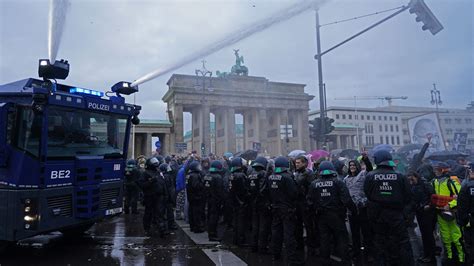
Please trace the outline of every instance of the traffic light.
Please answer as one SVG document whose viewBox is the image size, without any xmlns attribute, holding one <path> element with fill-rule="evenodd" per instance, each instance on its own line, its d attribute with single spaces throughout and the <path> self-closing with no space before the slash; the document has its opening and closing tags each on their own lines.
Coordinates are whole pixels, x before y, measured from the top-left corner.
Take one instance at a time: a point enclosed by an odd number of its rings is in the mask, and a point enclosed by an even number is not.
<svg viewBox="0 0 474 266">
<path fill-rule="evenodd" d="M 422 30 L 428 30 L 434 35 L 436 34 L 443 29 L 442 25 L 435 16 L 429 8 L 424 2 L 424 0 L 411 0 L 409 4 L 409 11 L 412 15 L 414 12 L 416 15 L 416 20 L 417 22 L 421 22 L 423 23 Z"/>
<path fill-rule="evenodd" d="M 325 133 L 324 131 L 325 135 L 326 135 L 332 132 L 332 131 L 336 128 L 331 124 L 335 122 L 335 120 L 331 118 L 325 117 Z"/>
<path fill-rule="evenodd" d="M 310 138 L 315 140 L 319 140 L 320 139 L 321 131 L 321 119 L 318 117 L 314 119 L 309 121 L 310 127 L 309 126 L 310 134 Z"/>
</svg>

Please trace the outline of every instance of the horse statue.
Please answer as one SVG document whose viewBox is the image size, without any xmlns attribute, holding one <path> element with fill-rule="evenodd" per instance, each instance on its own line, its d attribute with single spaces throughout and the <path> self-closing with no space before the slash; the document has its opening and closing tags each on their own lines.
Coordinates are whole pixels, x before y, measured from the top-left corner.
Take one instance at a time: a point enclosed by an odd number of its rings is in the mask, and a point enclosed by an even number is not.
<svg viewBox="0 0 474 266">
<path fill-rule="evenodd" d="M 231 69 L 231 74 L 235 75 L 239 75 L 248 76 L 248 69 L 247 67 L 242 65 L 244 62 L 244 58 L 243 56 L 239 56 L 239 49 L 235 50 L 234 48 L 234 53 L 236 57 L 236 63 Z"/>
</svg>

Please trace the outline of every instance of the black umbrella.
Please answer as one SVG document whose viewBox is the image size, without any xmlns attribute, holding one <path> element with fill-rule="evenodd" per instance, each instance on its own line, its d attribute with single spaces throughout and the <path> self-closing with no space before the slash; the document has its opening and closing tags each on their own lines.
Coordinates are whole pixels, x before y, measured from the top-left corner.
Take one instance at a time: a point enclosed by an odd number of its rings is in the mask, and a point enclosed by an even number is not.
<svg viewBox="0 0 474 266">
<path fill-rule="evenodd" d="M 357 150 L 351 149 L 345 149 L 340 152 L 339 156 L 343 157 L 347 157 L 348 158 L 353 159 L 361 155 Z"/>
<path fill-rule="evenodd" d="M 427 159 L 439 161 L 454 160 L 455 160 L 459 157 L 466 157 L 469 155 L 456 151 L 437 151 L 439 152 L 434 152 L 430 154 L 427 158 Z"/>
<path fill-rule="evenodd" d="M 407 144 L 397 150 L 398 153 L 410 153 L 412 151 L 417 150 L 421 150 L 423 146 L 422 144 Z"/>
<path fill-rule="evenodd" d="M 233 156 L 236 157 L 240 157 L 248 161 L 249 160 L 255 160 L 258 154 L 258 152 L 253 150 L 245 150 L 247 151 L 237 153 Z"/>
</svg>

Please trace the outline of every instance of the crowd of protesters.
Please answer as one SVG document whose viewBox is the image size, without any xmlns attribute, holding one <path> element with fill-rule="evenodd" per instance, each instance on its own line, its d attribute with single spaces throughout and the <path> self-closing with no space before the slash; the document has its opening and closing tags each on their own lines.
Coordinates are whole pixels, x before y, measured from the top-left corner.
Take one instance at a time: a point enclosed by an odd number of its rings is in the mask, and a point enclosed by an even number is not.
<svg viewBox="0 0 474 266">
<path fill-rule="evenodd" d="M 226 232 L 231 232 L 233 244 L 263 255 L 271 255 L 274 260 L 282 260 L 283 243 L 288 265 L 302 265 L 313 256 L 318 257 L 324 265 L 344 265 L 372 263 L 376 265 L 393 265 L 436 264 L 437 256 L 447 265 L 474 265 L 474 231 L 471 227 L 474 210 L 474 184 L 473 163 L 461 157 L 454 161 L 435 161 L 425 159 L 425 153 L 429 146 L 429 141 L 403 168 L 403 173 L 397 170 L 402 168 L 389 150 L 377 150 L 370 156 L 364 152 L 355 158 L 322 157 L 317 159 L 305 154 L 294 156 L 244 158 L 227 153 L 220 157 L 211 154 L 207 157 L 199 157 L 195 151 L 187 156 L 154 156 L 147 158 L 143 156 L 127 162 L 125 185 L 125 213 L 138 213 L 137 202 L 142 201 L 144 206 L 143 226 L 148 235 L 164 237 L 172 230 L 177 230 L 175 219 L 188 221 L 192 232 L 198 234 L 207 232 L 210 241 L 221 241 Z M 420 231 L 423 249 L 419 258 L 414 258 L 408 232 L 415 227 Z M 442 244 L 437 246 L 438 235 Z"/>
</svg>

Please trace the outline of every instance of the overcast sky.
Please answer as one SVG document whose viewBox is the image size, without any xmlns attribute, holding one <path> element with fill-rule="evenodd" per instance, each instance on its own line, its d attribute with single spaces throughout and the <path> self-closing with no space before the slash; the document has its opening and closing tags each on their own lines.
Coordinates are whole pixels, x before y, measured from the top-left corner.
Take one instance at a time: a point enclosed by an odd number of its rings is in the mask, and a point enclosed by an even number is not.
<svg viewBox="0 0 474 266">
<path fill-rule="evenodd" d="M 65 83 L 80 87 L 105 90 L 119 80 L 133 81 L 154 70 L 172 63 L 236 29 L 265 17 L 295 1 L 233 0 L 211 0 L 191 1 L 169 0 L 116 0 L 72 0 L 57 58 L 68 59 L 71 65 L 70 75 Z M 474 5 L 472 0 L 425 0 L 445 28 L 435 36 L 421 30 L 422 24 L 415 22 L 415 15 L 405 12 L 323 57 L 324 80 L 327 86 L 328 105 L 352 105 L 352 101 L 335 101 L 336 97 L 379 95 L 408 96 L 409 100 L 394 102 L 401 105 L 430 106 L 430 90 L 435 82 L 442 95 L 443 106 L 465 108 L 474 98 Z M 235 60 L 232 49 L 239 49 L 252 76 L 263 76 L 272 81 L 290 82 L 307 84 L 306 93 L 317 95 L 317 64 L 313 58 L 316 49 L 314 11 L 309 11 L 248 38 L 205 58 L 209 70 L 229 71 Z M 0 0 L 0 84 L 30 77 L 37 77 L 37 63 L 39 58 L 47 58 L 47 21 L 49 0 Z M 331 0 L 320 9 L 320 16 L 322 24 L 408 4 L 409 0 Z M 142 118 L 165 119 L 167 106 L 160 100 L 167 89 L 166 83 L 171 73 L 141 85 L 136 103 L 143 106 Z M 323 27 L 321 35 L 323 50 L 389 14 L 389 13 L 339 24 Z M 195 69 L 200 67 L 199 60 L 174 72 L 193 75 Z M 381 105 L 381 101 L 364 101 L 357 105 L 372 107 Z M 310 104 L 312 110 L 320 108 L 317 96 Z"/>
</svg>

